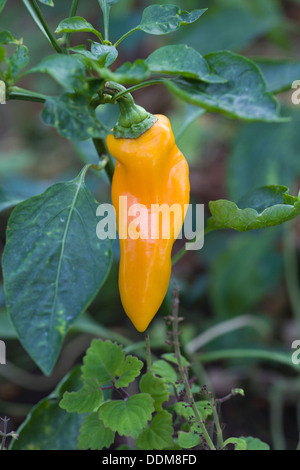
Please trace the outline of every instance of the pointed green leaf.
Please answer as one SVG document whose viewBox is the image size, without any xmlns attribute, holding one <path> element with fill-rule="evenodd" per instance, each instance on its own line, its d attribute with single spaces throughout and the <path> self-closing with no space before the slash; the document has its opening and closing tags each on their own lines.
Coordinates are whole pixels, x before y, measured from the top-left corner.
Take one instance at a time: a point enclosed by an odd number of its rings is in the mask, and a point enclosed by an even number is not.
<svg viewBox="0 0 300 470">
<path fill-rule="evenodd" d="M 76 56 L 60 54 L 46 56 L 38 65 L 37 65 L 26 73 L 47 73 L 63 87 L 71 91 L 78 90 L 84 90 L 86 83 L 86 78 L 85 69 L 81 60 L 79 60 Z"/>
<path fill-rule="evenodd" d="M 142 450 L 162 450 L 171 447 L 173 444 L 173 437 L 172 415 L 166 411 L 162 411 L 157 413 L 153 419 L 148 427 L 142 431 L 136 442 L 137 447 Z"/>
<path fill-rule="evenodd" d="M 59 97 L 48 97 L 41 114 L 42 120 L 47 124 L 55 127 L 61 136 L 71 140 L 81 141 L 93 138 L 105 138 L 108 132 L 108 131 L 98 119 L 94 110 L 89 105 L 89 100 L 86 96 L 71 94 L 64 94 Z"/>
<path fill-rule="evenodd" d="M 81 426 L 78 441 L 78 450 L 100 450 L 104 448 L 109 448 L 114 441 L 115 436 L 115 432 L 110 429 L 105 427 L 103 423 L 99 418 L 97 413 L 92 413 L 86 417 Z"/>
<path fill-rule="evenodd" d="M 150 371 L 143 375 L 140 381 L 139 388 L 140 386 L 140 391 L 145 393 L 149 393 L 154 400 L 154 407 L 156 411 L 162 411 L 162 404 L 168 400 L 170 395 L 169 388 L 167 384 L 164 379 L 157 377 Z"/>
<path fill-rule="evenodd" d="M 225 84 L 209 84 L 185 78 L 179 78 L 172 80 L 166 80 L 165 83 L 169 90 L 181 99 L 196 106 L 200 106 L 209 111 L 214 112 L 218 112 L 232 118 L 238 118 L 247 121 L 256 121 L 275 122 L 284 120 L 279 117 L 279 107 L 275 98 L 268 92 L 266 83 L 257 65 L 250 60 L 240 55 L 225 51 L 205 55 L 205 59 L 212 70 L 227 81 Z"/>
<path fill-rule="evenodd" d="M 110 79 L 117 82 L 121 84 L 136 84 L 148 78 L 150 74 L 149 68 L 145 61 L 141 59 L 137 59 L 133 64 L 129 62 L 124 63 L 124 64 L 113 72 L 108 71 L 106 72 L 108 81 Z M 101 76 L 103 76 L 104 70 Z"/>
<path fill-rule="evenodd" d="M 82 371 L 84 380 L 92 378 L 96 378 L 99 384 L 103 385 L 112 381 L 116 387 L 127 387 L 140 373 L 143 363 L 133 356 L 127 356 L 125 359 L 125 354 L 122 347 L 110 341 L 104 341 L 97 339 L 92 341 L 91 345 L 88 349 L 83 361 Z"/>
<path fill-rule="evenodd" d="M 102 36 L 100 32 L 95 29 L 92 25 L 83 18 L 78 16 L 73 17 L 67 18 L 61 21 L 55 31 L 55 33 L 64 33 L 85 32 L 89 32 L 95 34 L 102 42 Z"/>
<path fill-rule="evenodd" d="M 29 62 L 28 49 L 26 46 L 22 45 L 18 45 L 14 53 L 9 57 L 9 61 L 11 66 L 12 74 L 13 77 L 16 77 L 18 74 L 28 63 Z"/>
<path fill-rule="evenodd" d="M 0 44 L 8 44 L 12 42 L 14 42 L 14 38 L 12 34 L 9 31 L 5 30 L 0 32 Z"/>
<path fill-rule="evenodd" d="M 135 357 L 128 355 L 122 365 L 116 370 L 116 375 L 118 378 L 114 385 L 118 388 L 123 387 L 127 387 L 130 383 L 134 381 L 135 378 L 139 376 L 141 368 L 143 367 L 143 363 Z"/>
<path fill-rule="evenodd" d="M 278 185 L 270 185 L 256 189 L 240 200 L 238 205 L 231 201 L 224 200 L 212 201 L 208 204 L 212 215 L 208 221 L 208 226 L 217 229 L 234 229 L 242 232 L 257 229 L 265 228 L 281 224 L 296 217 L 300 214 L 300 195 L 296 197 L 289 196 L 287 187 Z"/>
<path fill-rule="evenodd" d="M 70 413 L 76 412 L 80 414 L 85 413 L 92 413 L 95 409 L 99 407 L 101 402 L 103 401 L 103 394 L 97 379 L 87 379 L 83 387 L 77 391 L 73 392 L 65 392 L 59 406 L 64 409 Z"/>
<path fill-rule="evenodd" d="M 91 41 L 91 52 L 95 59 L 96 58 L 99 64 L 104 67 L 108 67 L 116 60 L 118 56 L 118 52 L 116 48 L 114 46 L 106 45 L 99 43 L 93 41 L 92 43 Z"/>
<path fill-rule="evenodd" d="M 80 314 L 84 311 L 94 298 L 105 280 L 111 265 L 111 240 L 98 240 L 96 233 L 97 220 L 96 211 L 99 205 L 84 183 L 85 170 L 72 181 L 53 185 L 42 194 L 29 199 L 17 206 L 12 213 L 8 223 L 6 244 L 2 260 L 4 276 L 4 285 L 7 308 L 19 335 L 20 340 L 26 350 L 46 374 L 50 373 L 56 362 L 64 338 L 70 326 Z"/>
<path fill-rule="evenodd" d="M 218 76 L 210 70 L 209 66 L 205 59 L 201 55 L 201 54 L 194 49 L 184 44 L 179 44 L 177 45 L 167 45 L 156 50 L 146 59 L 146 63 L 151 71 L 154 73 L 158 73 L 180 75 L 184 77 L 199 80 L 210 83 L 223 83 L 227 81 L 223 78 Z"/>
<path fill-rule="evenodd" d="M 190 13 L 186 11 L 182 11 L 177 5 L 166 5 L 151 5 L 144 10 L 141 23 L 137 28 L 149 34 L 156 35 L 162 35 L 171 33 L 176 31 L 183 25 L 191 24 L 200 18 L 207 9 L 201 9 L 195 10 Z"/>
<path fill-rule="evenodd" d="M 154 374 L 159 376 L 164 379 L 167 383 L 171 383 L 174 384 L 177 380 L 177 374 L 173 367 L 167 362 L 163 360 L 156 360 L 152 365 L 151 370 Z"/>
<path fill-rule="evenodd" d="M 268 451 L 270 450 L 270 446 L 266 443 L 257 438 L 251 437 L 252 436 L 245 437 L 241 436 L 241 439 L 246 442 L 247 446 L 247 450 L 258 451 L 258 450 L 263 451 Z"/>
<path fill-rule="evenodd" d="M 99 409 L 99 416 L 105 426 L 116 432 L 122 436 L 130 436 L 136 439 L 139 435 L 142 429 L 146 427 L 147 423 L 152 418 L 153 406 L 153 401 L 150 395 L 146 393 L 139 393 L 141 394 L 134 395 L 125 400 L 108 401 L 102 404 Z"/>
</svg>

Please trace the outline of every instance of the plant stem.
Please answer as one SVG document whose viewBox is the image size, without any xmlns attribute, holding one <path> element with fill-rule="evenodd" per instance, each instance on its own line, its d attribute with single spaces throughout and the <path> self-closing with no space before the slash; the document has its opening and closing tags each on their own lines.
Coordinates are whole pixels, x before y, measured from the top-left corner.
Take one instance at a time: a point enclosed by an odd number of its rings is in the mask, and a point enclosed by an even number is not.
<svg viewBox="0 0 300 470">
<path fill-rule="evenodd" d="M 3 421 L 3 428 L 2 439 L 0 450 L 4 450 L 5 448 L 5 444 L 7 436 L 7 424 L 9 420 L 9 418 L 5 417 L 0 419 Z"/>
<path fill-rule="evenodd" d="M 208 445 L 211 450 L 216 450 L 216 449 L 206 428 L 205 424 L 200 415 L 195 402 L 193 395 L 191 391 L 186 372 L 183 365 L 181 356 L 180 347 L 178 325 L 179 321 L 178 314 L 178 307 L 179 305 L 178 292 L 176 288 L 174 289 L 173 310 L 173 318 L 172 316 L 173 324 L 174 348 L 178 364 L 179 372 L 184 384 L 188 400 L 191 406 L 195 416 L 196 420 L 200 427 L 202 433 Z"/>
<path fill-rule="evenodd" d="M 108 161 L 105 167 L 105 170 L 110 181 L 111 183 L 113 178 L 114 170 L 114 166 L 112 158 L 109 153 L 104 140 L 105 139 L 95 138 L 92 140 L 97 151 L 98 155 L 101 161 L 105 156 L 108 160 Z"/>
<path fill-rule="evenodd" d="M 79 0 L 73 0 L 69 15 L 69 18 L 75 16 L 77 11 Z M 63 42 L 66 46 L 66 48 L 69 48 L 70 46 L 70 41 L 71 33 L 65 33 L 63 37 Z"/>
<path fill-rule="evenodd" d="M 63 53 L 63 51 L 50 29 L 38 5 L 35 0 L 29 0 L 32 7 L 43 27 L 54 49 L 59 53 Z"/>
<path fill-rule="evenodd" d="M 147 371 L 151 371 L 151 353 L 150 342 L 150 338 L 148 334 L 147 334 L 145 339 L 146 343 L 147 362 Z"/>
<path fill-rule="evenodd" d="M 8 99 L 19 100 L 37 102 L 43 103 L 47 100 L 47 96 L 42 94 L 36 93 L 15 86 L 8 89 Z"/>
<path fill-rule="evenodd" d="M 213 396 L 211 393 L 211 404 L 213 416 L 216 428 L 217 434 L 217 448 L 220 449 L 223 447 L 224 443 L 223 437 L 223 433 L 221 427 L 219 417 L 217 410 L 217 406 Z"/>
<path fill-rule="evenodd" d="M 114 45 L 114 47 L 116 47 L 126 38 L 133 33 L 137 31 L 138 31 L 138 29 L 140 28 L 136 27 L 134 28 L 123 35 Z"/>
<path fill-rule="evenodd" d="M 164 83 L 164 80 L 162 79 L 153 79 L 155 80 L 150 80 L 146 82 L 142 82 L 142 83 L 136 85 L 122 91 L 114 95 L 113 102 L 115 102 L 120 98 L 125 95 L 146 87 L 154 85 L 158 85 Z"/>
</svg>

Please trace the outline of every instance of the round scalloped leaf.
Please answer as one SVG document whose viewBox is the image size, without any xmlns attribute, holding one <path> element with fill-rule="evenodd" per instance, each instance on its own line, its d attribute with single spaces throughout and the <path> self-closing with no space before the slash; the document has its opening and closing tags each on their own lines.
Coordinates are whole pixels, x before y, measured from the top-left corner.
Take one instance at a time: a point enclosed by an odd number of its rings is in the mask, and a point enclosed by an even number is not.
<svg viewBox="0 0 300 470">
<path fill-rule="evenodd" d="M 232 229 L 243 232 L 255 229 L 265 228 L 281 224 L 296 217 L 300 214 L 300 196 L 296 197 L 288 195 L 288 187 L 277 185 L 272 185 L 259 188 L 249 193 L 241 199 L 238 205 L 231 201 L 224 200 L 210 201 L 209 206 L 212 216 L 208 221 L 208 226 L 212 229 Z"/>
<path fill-rule="evenodd" d="M 103 422 L 99 418 L 97 413 L 92 413 L 86 417 L 81 426 L 78 441 L 78 449 L 81 450 L 100 450 L 104 448 L 108 448 L 114 442 L 115 434 L 112 430 L 104 426 Z"/>
<path fill-rule="evenodd" d="M 146 450 L 160 450 L 164 449 L 169 448 L 173 445 L 173 437 L 172 439 L 173 432 L 172 419 L 172 415 L 166 411 L 161 411 L 155 415 L 148 428 L 144 429 L 138 438 L 136 444 L 139 449 Z"/>
<path fill-rule="evenodd" d="M 105 426 L 116 432 L 121 436 L 132 436 L 135 440 L 146 426 L 148 421 L 150 421 L 154 410 L 153 405 L 153 400 L 149 394 L 145 393 L 139 393 L 141 394 L 134 395 L 125 400 L 120 400 L 108 401 L 102 404 L 99 409 L 99 416 Z"/>
<path fill-rule="evenodd" d="M 103 400 L 103 393 L 97 380 L 98 379 L 90 379 L 85 382 L 83 387 L 77 391 L 73 392 L 65 392 L 59 406 L 64 409 L 70 413 L 76 412 L 80 414 L 87 413 L 91 413 L 97 408 Z"/>
<path fill-rule="evenodd" d="M 156 377 L 153 373 L 149 371 L 145 374 L 141 378 L 139 386 L 141 392 L 145 392 L 149 393 L 154 400 L 154 407 L 156 411 L 162 411 L 162 404 L 168 400 L 170 395 L 169 388 L 166 382 L 163 378 Z"/>
</svg>

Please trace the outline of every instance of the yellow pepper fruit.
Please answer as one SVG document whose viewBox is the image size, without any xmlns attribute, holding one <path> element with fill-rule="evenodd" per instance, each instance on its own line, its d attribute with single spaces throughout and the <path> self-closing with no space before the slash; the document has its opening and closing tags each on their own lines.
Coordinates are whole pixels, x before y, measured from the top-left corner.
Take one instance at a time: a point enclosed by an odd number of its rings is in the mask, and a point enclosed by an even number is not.
<svg viewBox="0 0 300 470">
<path fill-rule="evenodd" d="M 113 134 L 109 134 L 107 138 L 108 149 L 112 155 L 117 160 L 112 183 L 112 200 L 116 213 L 120 244 L 119 289 L 122 304 L 126 313 L 138 331 L 144 332 L 159 309 L 167 292 L 171 275 L 171 253 L 173 245 L 181 230 L 189 201 L 190 189 L 188 163 L 176 145 L 169 119 L 162 115 L 155 115 L 156 121 L 149 129 L 137 138 L 115 138 Z M 158 218 L 153 206 L 162 207 L 162 203 L 171 209 Z M 140 204 L 145 210 L 129 213 L 134 204 Z M 163 224 L 170 222 L 169 238 L 163 228 Z M 178 205 L 173 215 L 172 208 L 174 204 Z M 130 228 L 134 235 L 130 237 Z"/>
</svg>

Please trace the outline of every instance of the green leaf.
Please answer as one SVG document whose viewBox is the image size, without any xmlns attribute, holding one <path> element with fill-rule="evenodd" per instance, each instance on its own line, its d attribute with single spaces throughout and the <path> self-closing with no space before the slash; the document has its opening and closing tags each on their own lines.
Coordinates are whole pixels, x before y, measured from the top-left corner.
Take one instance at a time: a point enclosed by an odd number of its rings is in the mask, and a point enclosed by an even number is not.
<svg viewBox="0 0 300 470">
<path fill-rule="evenodd" d="M 179 416 L 183 416 L 187 421 L 191 418 L 195 418 L 194 412 L 189 404 L 185 402 L 177 402 L 174 406 L 174 410 Z M 199 401 L 195 403 L 198 411 L 202 419 L 203 420 L 204 420 L 213 413 L 212 412 L 212 411 L 210 402 L 206 401 Z"/>
<path fill-rule="evenodd" d="M 100 32 L 95 29 L 92 25 L 83 18 L 78 16 L 73 17 L 67 18 L 61 21 L 55 31 L 55 33 L 66 33 L 83 32 L 87 32 L 95 34 L 100 40 L 102 43 L 102 36 Z"/>
<path fill-rule="evenodd" d="M 97 413 L 92 413 L 85 418 L 80 429 L 80 434 L 78 440 L 78 450 L 100 450 L 104 448 L 109 448 L 114 441 L 115 436 L 115 432 L 110 429 L 105 427 L 103 423 L 99 418 Z"/>
<path fill-rule="evenodd" d="M 132 382 L 133 382 L 136 377 L 139 376 L 141 368 L 143 367 L 143 363 L 134 356 L 128 355 L 122 365 L 116 370 L 116 375 L 119 378 L 116 380 L 114 385 L 118 388 L 122 387 L 126 387 Z"/>
<path fill-rule="evenodd" d="M 243 451 L 248 450 L 247 444 L 245 440 L 241 438 L 228 438 L 224 443 L 223 447 L 224 449 L 227 445 L 232 444 L 234 445 L 234 450 L 239 451 Z"/>
<path fill-rule="evenodd" d="M 300 61 L 284 60 L 278 60 L 261 58 L 253 59 L 260 69 L 267 83 L 268 91 L 272 93 L 277 93 L 291 89 L 291 86 L 294 81 L 299 79 L 300 75 Z"/>
<path fill-rule="evenodd" d="M 98 204 L 84 183 L 85 169 L 78 177 L 69 182 L 54 184 L 41 195 L 33 197 L 18 205 L 12 213 L 8 223 L 7 240 L 2 260 L 4 276 L 4 284 L 7 307 L 19 335 L 20 341 L 45 374 L 52 372 L 65 336 L 70 326 L 92 301 L 104 282 L 111 266 L 111 240 L 98 240 L 95 229 L 97 222 L 96 212 Z"/>
<path fill-rule="evenodd" d="M 54 7 L 54 5 L 53 0 L 39 0 L 39 2 L 48 6 L 53 7 Z"/>
<path fill-rule="evenodd" d="M 129 62 L 124 63 L 124 64 L 113 72 L 107 71 L 107 78 L 117 82 L 121 84 L 136 84 L 141 82 L 149 77 L 150 73 L 149 67 L 145 61 L 141 59 L 138 59 L 132 64 Z M 103 76 L 103 74 L 100 75 Z"/>
<path fill-rule="evenodd" d="M 185 78 L 179 78 L 172 80 L 166 80 L 165 83 L 169 90 L 181 99 L 187 102 L 213 112 L 218 112 L 228 117 L 241 119 L 247 121 L 257 121 L 257 120 L 269 122 L 275 121 L 280 121 L 278 104 L 274 97 L 267 90 L 267 86 L 261 73 L 257 65 L 250 60 L 244 57 L 228 51 L 223 51 L 210 54 L 204 57 L 208 63 L 209 67 L 219 76 L 226 80 L 228 83 L 220 84 L 209 84 Z"/>
<path fill-rule="evenodd" d="M 47 124 L 55 127 L 58 131 L 60 135 L 70 140 L 81 141 L 93 138 L 105 138 L 108 132 L 108 131 L 98 119 L 94 110 L 89 105 L 89 100 L 86 96 L 65 93 L 59 97 L 48 97 L 41 114 L 42 121 Z"/>
<path fill-rule="evenodd" d="M 17 205 L 18 203 L 22 202 L 22 199 L 19 197 L 15 195 L 11 194 L 5 190 L 1 188 L 0 189 L 0 212 L 13 207 Z"/>
<path fill-rule="evenodd" d="M 18 45 L 14 53 L 9 57 L 9 61 L 11 66 L 12 76 L 15 77 L 19 74 L 18 73 L 29 63 L 28 49 L 27 47 L 23 45 Z"/>
<path fill-rule="evenodd" d="M 0 0 L 0 14 L 4 8 L 7 1 L 8 0 Z"/>
<path fill-rule="evenodd" d="M 102 385 L 114 381 L 116 377 L 118 377 L 115 383 L 115 387 L 125 387 L 135 379 L 140 373 L 143 363 L 136 358 L 131 356 L 125 358 L 125 354 L 122 348 L 118 345 L 109 341 L 104 341 L 97 339 L 92 341 L 91 345 L 88 349 L 83 361 L 84 364 L 82 370 L 84 380 L 91 378 L 96 378 L 101 386 Z"/>
<path fill-rule="evenodd" d="M 91 53 L 101 66 L 105 67 L 109 67 L 117 58 L 118 57 L 118 53 L 117 49 L 113 46 L 108 45 L 104 45 L 93 41 L 92 43 L 91 41 Z"/>
<path fill-rule="evenodd" d="M 162 35 L 171 33 L 176 31 L 183 25 L 187 25 L 192 23 L 199 19 L 207 9 L 195 10 L 190 13 L 186 11 L 182 11 L 177 5 L 151 5 L 144 10 L 141 23 L 136 29 L 141 30 L 149 34 L 156 35 Z"/>
<path fill-rule="evenodd" d="M 199 429 L 197 424 L 195 423 L 188 432 L 183 431 L 179 431 L 178 434 L 178 443 L 182 449 L 190 449 L 197 446 L 201 443 L 201 435 L 200 437 L 201 430 Z"/>
<path fill-rule="evenodd" d="M 163 360 L 157 360 L 152 364 L 151 369 L 151 370 L 154 374 L 159 376 L 164 379 L 165 382 L 174 384 L 177 380 L 177 374 L 173 367 L 167 362 Z"/>
<path fill-rule="evenodd" d="M 38 65 L 28 71 L 27 73 L 47 73 L 63 87 L 71 91 L 78 90 L 82 91 L 88 88 L 87 87 L 85 69 L 81 60 L 75 56 L 60 54 L 46 56 Z"/>
<path fill-rule="evenodd" d="M 80 428 L 84 419 L 84 415 L 79 415 L 75 413 L 70 414 L 60 408 L 58 404 L 61 397 L 61 391 L 66 387 L 73 387 L 77 385 L 80 379 L 80 369 L 76 368 L 58 384 L 55 390 L 50 396 L 43 399 L 33 408 L 17 431 L 19 439 L 11 441 L 10 450 L 76 450 L 77 440 Z"/>
<path fill-rule="evenodd" d="M 266 451 L 270 450 L 270 446 L 266 443 L 257 438 L 251 437 L 252 436 L 246 437 L 241 436 L 241 439 L 246 442 L 247 446 L 247 450 L 258 451 Z"/>
<path fill-rule="evenodd" d="M 210 83 L 223 83 L 227 81 L 223 78 L 218 76 L 211 71 L 205 59 L 194 49 L 183 44 L 176 45 L 168 45 L 160 48 L 155 51 L 146 59 L 146 64 L 150 67 L 151 72 L 156 73 L 171 74 L 180 75 L 184 77 L 199 80 Z"/>
<path fill-rule="evenodd" d="M 173 437 L 172 439 L 173 432 L 172 419 L 172 415 L 166 411 L 161 411 L 155 415 L 148 428 L 144 429 L 138 438 L 136 442 L 137 447 L 142 450 L 162 450 L 171 447 L 173 444 Z"/>
<path fill-rule="evenodd" d="M 12 42 L 14 42 L 14 38 L 12 34 L 8 31 L 1 31 L 0 34 L 0 44 L 8 44 Z"/>
<path fill-rule="evenodd" d="M 143 375 L 140 381 L 139 387 L 141 392 L 150 394 L 154 401 L 154 407 L 156 411 L 162 411 L 162 404 L 168 400 L 170 395 L 169 388 L 167 384 L 164 379 L 157 377 L 150 371 Z"/>
<path fill-rule="evenodd" d="M 224 200 L 210 201 L 209 206 L 212 216 L 208 221 L 208 227 L 216 229 L 232 229 L 243 232 L 255 229 L 265 228 L 281 224 L 296 217 L 300 214 L 300 194 L 296 197 L 289 196 L 287 187 L 278 185 L 270 185 L 256 189 L 240 200 L 238 205 L 231 201 Z"/>
<path fill-rule="evenodd" d="M 153 401 L 150 395 L 146 393 L 142 393 L 131 396 L 126 400 L 120 400 L 108 401 L 102 404 L 99 409 L 99 417 L 103 422 L 105 427 L 107 427 L 116 432 L 121 436 L 130 436 L 136 439 L 139 435 L 142 429 L 146 427 L 147 423 L 151 419 L 153 410 Z"/>
<path fill-rule="evenodd" d="M 103 401 L 103 394 L 97 379 L 87 379 L 83 387 L 77 391 L 73 392 L 65 392 L 59 406 L 64 409 L 70 413 L 76 412 L 80 414 L 87 413 L 92 413 L 95 409 L 99 407 L 101 402 Z"/>
</svg>

